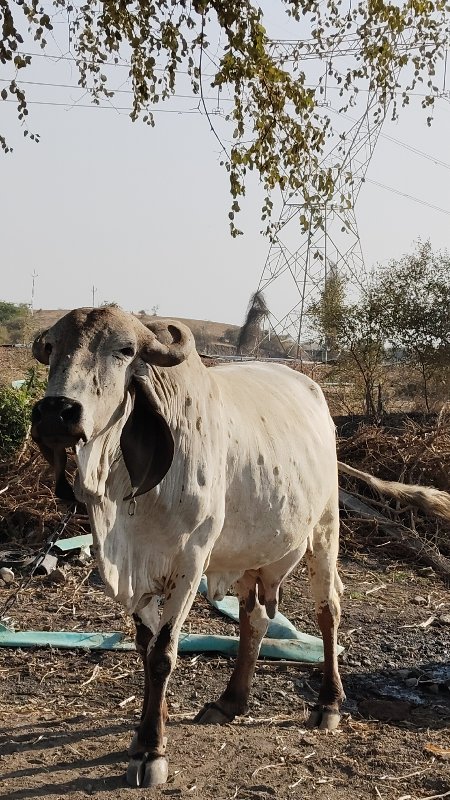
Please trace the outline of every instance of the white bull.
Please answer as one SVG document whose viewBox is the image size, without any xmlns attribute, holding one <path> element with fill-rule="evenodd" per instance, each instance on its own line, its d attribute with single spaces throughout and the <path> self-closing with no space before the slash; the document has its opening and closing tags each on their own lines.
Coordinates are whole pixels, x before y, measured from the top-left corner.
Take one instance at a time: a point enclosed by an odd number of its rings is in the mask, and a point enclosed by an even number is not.
<svg viewBox="0 0 450 800">
<path fill-rule="evenodd" d="M 250 687 L 262 637 L 276 611 L 280 584 L 305 554 L 324 647 L 324 675 L 317 705 L 311 712 L 310 723 L 326 730 L 337 726 L 343 691 L 338 669 L 336 647 L 342 586 L 336 570 L 338 547 L 338 487 L 335 430 L 321 389 L 306 376 L 280 365 L 258 363 L 230 364 L 205 369 L 197 353 L 190 330 L 177 321 L 157 320 L 146 327 L 134 317 L 116 308 L 72 310 L 33 343 L 34 356 L 50 366 L 47 394 L 33 409 L 32 436 L 55 467 L 57 493 L 66 500 L 74 496 L 65 476 L 66 448 L 74 447 L 78 469 L 74 495 L 88 507 L 97 561 L 107 592 L 135 617 L 138 647 L 144 661 L 145 691 L 141 721 L 132 743 L 127 778 L 132 785 L 153 785 L 164 782 L 168 773 L 165 755 L 166 685 L 175 663 L 180 630 L 193 602 L 202 573 L 207 573 L 209 596 L 219 598 L 235 583 L 240 602 L 240 646 L 234 670 L 224 692 L 197 715 L 198 723 L 224 723 L 247 711 Z M 157 609 L 156 596 L 165 597 L 161 614 Z"/>
</svg>

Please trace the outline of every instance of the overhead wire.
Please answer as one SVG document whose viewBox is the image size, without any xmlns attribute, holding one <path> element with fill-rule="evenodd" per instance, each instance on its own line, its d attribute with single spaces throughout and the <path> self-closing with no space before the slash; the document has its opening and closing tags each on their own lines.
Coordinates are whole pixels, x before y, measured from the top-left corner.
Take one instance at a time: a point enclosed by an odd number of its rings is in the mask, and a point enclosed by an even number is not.
<svg viewBox="0 0 450 800">
<path fill-rule="evenodd" d="M 106 106 L 97 104 L 76 102 L 75 107 L 72 102 L 66 102 L 35 100 L 27 100 L 27 104 L 34 105 L 68 108 L 74 107 L 86 109 L 109 110 L 129 112 L 133 109 L 129 106 L 122 107 L 111 105 Z M 366 182 L 437 211 L 450 216 L 450 211 L 369 178 L 365 178 Z M 450 169 L 450 164 L 388 134 L 381 133 L 382 137 L 402 147 L 416 155 L 429 160 L 446 169 Z M 80 91 L 84 88 L 78 85 L 49 82 L 20 80 L 19 82 L 24 85 L 71 89 Z M 21 55 L 44 58 L 53 61 L 67 61 L 76 62 L 80 60 L 70 55 L 64 54 L 32 53 L 22 52 Z M 198 107 L 191 109 L 164 109 L 155 107 L 151 113 L 160 113 L 184 115 L 203 114 L 202 110 Z M 97 60 L 101 66 L 130 67 L 129 63 L 112 62 Z M 197 95 L 174 93 L 171 97 L 181 99 L 198 100 Z M 115 94 L 119 93 L 126 94 L 133 94 L 132 90 L 118 88 L 111 91 Z M 331 107 L 331 111 L 355 122 L 357 120 Z M 189 75 L 188 71 L 176 69 L 177 74 Z M 216 101 L 214 97 L 204 97 L 203 100 Z M 233 102 L 231 98 L 221 98 L 221 101 Z M 214 75 L 203 73 L 203 77 L 214 77 Z M 0 79 L 2 83 L 9 82 L 8 79 Z M 421 93 L 412 93 L 418 96 L 427 96 Z M 5 102 L 16 103 L 12 99 Z M 328 87 L 336 90 L 340 87 Z M 163 72 L 163 68 L 156 70 Z"/>
<path fill-rule="evenodd" d="M 71 89 L 81 91 L 85 91 L 85 88 L 77 84 L 70 84 L 50 82 L 21 80 L 16 80 L 16 83 L 26 86 L 36 86 L 50 88 L 58 88 Z M 170 98 L 189 99 L 198 102 L 199 96 L 192 94 L 181 94 L 177 92 L 177 93 L 170 94 Z M 133 91 L 130 89 L 123 89 L 119 87 L 109 90 L 114 94 L 121 94 L 134 95 Z M 217 98 L 210 96 L 205 96 L 205 100 L 216 102 Z M 0 78 L 0 83 L 10 83 L 9 79 Z M 220 98 L 228 102 L 234 102 L 232 98 Z"/>
<path fill-rule="evenodd" d="M 47 59 L 53 62 L 66 61 L 77 63 L 83 60 L 74 56 L 65 54 L 65 55 L 44 53 L 17 51 L 17 55 Z M 131 62 L 109 61 L 104 61 L 100 59 L 94 59 L 88 63 L 98 66 L 102 66 L 126 68 L 131 68 Z M 407 94 L 412 97 L 428 97 L 430 93 L 422 92 L 411 92 Z M 175 69 L 176 74 L 191 76 L 189 70 Z M 215 73 L 203 73 L 203 78 L 215 78 Z M 341 87 L 337 86 L 328 86 L 328 90 L 341 91 Z M 155 67 L 153 71 L 165 73 L 166 69 Z M 361 93 L 367 93 L 371 91 L 370 89 L 362 88 L 358 90 Z M 315 88 L 315 84 L 305 84 L 306 88 Z M 403 91 L 397 91 L 392 94 L 403 96 Z M 206 53 L 211 62 L 214 63 L 213 59 Z M 314 57 L 317 58 L 316 54 Z"/>
<path fill-rule="evenodd" d="M 403 141 L 381 131 L 379 136 L 394 143 L 419 156 L 431 161 L 437 165 L 450 170 L 450 163 L 444 161 L 413 146 Z M 356 119 L 328 105 L 329 110 L 338 115 L 354 123 L 359 122 Z"/>
<path fill-rule="evenodd" d="M 125 111 L 129 112 L 133 110 L 131 106 L 127 106 L 123 107 L 110 105 L 111 106 L 100 105 L 89 103 L 84 104 L 78 103 L 75 106 L 72 101 L 66 102 L 46 101 L 36 100 L 27 100 L 27 105 L 53 106 L 58 107 L 63 107 L 70 110 L 70 108 L 81 108 L 97 110 L 108 110 Z M 154 108 L 151 113 L 156 113 L 179 114 L 185 115 L 192 114 L 200 114 L 204 113 L 199 108 L 191 109 L 170 109 Z M 1 102 L 16 104 L 16 100 L 8 99 Z"/>
<path fill-rule="evenodd" d="M 397 189 L 388 186 L 372 179 L 365 178 L 365 183 L 370 183 L 380 188 L 384 189 L 415 202 L 434 210 L 445 214 L 450 216 L 450 210 L 444 209 L 441 207 L 435 205 Z"/>
<path fill-rule="evenodd" d="M 431 161 L 436 165 L 450 170 L 450 164 L 439 158 L 423 151 L 397 138 L 385 133 L 381 132 L 380 136 L 421 157 Z M 18 83 L 25 86 L 35 86 L 53 88 L 61 88 L 82 91 L 84 87 L 74 84 L 37 81 L 19 80 Z M 198 100 L 198 96 L 191 94 L 185 94 L 176 92 L 169 97 L 194 101 Z M 329 107 L 330 111 L 352 122 L 357 123 L 356 119 L 330 106 Z M 133 95 L 133 91 L 129 89 L 116 88 L 110 90 L 114 94 L 122 94 Z M 213 102 L 217 102 L 217 98 L 212 96 L 204 96 L 204 100 Z M 57 104 L 49 101 L 27 101 L 32 103 L 49 104 Z M 234 102 L 232 98 L 221 97 L 221 102 Z M 0 78 L 0 83 L 9 83 L 8 79 Z M 59 105 L 66 105 L 64 102 Z M 94 108 L 99 106 L 93 105 Z"/>
</svg>

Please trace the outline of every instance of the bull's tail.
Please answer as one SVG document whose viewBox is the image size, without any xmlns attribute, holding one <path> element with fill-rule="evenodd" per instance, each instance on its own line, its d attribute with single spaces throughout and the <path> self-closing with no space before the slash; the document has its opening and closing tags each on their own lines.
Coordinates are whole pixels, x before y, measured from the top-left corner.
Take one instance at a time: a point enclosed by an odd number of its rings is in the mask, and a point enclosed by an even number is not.
<svg viewBox="0 0 450 800">
<path fill-rule="evenodd" d="M 428 513 L 434 514 L 448 521 L 450 520 L 450 494 L 433 488 L 391 481 L 385 481 L 338 461 L 338 468 L 341 473 L 354 477 L 363 481 L 381 494 L 385 494 L 400 501 L 413 504 Z"/>
</svg>

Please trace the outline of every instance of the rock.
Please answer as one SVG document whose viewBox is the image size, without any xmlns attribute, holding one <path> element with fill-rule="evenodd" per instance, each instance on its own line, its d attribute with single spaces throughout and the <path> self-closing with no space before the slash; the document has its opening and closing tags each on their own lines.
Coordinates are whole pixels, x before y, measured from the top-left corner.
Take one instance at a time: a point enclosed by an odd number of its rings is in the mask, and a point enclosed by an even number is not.
<svg viewBox="0 0 450 800">
<path fill-rule="evenodd" d="M 66 582 L 66 575 L 62 568 L 57 568 L 51 572 L 46 578 L 47 582 L 52 583 L 62 584 Z"/>
<path fill-rule="evenodd" d="M 2 567 L 1 569 L 0 567 L 0 577 L 3 581 L 5 584 L 9 584 L 13 582 L 15 578 L 15 577 L 14 573 L 12 569 L 6 567 Z"/>
<path fill-rule="evenodd" d="M 427 599 L 424 597 L 420 595 L 418 595 L 413 598 L 413 603 L 419 605 L 423 604 L 427 604 Z"/>
</svg>

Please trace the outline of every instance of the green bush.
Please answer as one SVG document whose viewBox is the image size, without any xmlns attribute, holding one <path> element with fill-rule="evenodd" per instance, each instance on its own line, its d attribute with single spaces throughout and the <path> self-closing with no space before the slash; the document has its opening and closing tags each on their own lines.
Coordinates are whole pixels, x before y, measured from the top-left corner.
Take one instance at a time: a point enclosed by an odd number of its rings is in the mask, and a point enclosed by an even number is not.
<svg viewBox="0 0 450 800">
<path fill-rule="evenodd" d="M 26 389 L 16 389 L 9 387 L 0 387 L 0 458 L 10 458 L 18 450 L 25 440 L 28 430 L 31 411 L 31 397 Z"/>
<path fill-rule="evenodd" d="M 28 370 L 22 387 L 16 388 L 9 386 L 0 386 L 0 459 L 6 459 L 11 458 L 24 442 L 29 428 L 32 405 L 44 395 L 47 381 L 46 371 L 37 366 Z"/>
<path fill-rule="evenodd" d="M 0 342 L 16 343 L 28 341 L 30 337 L 29 332 L 29 328 L 32 318 L 30 309 L 27 304 L 18 304 L 6 302 L 0 300 Z"/>
</svg>

